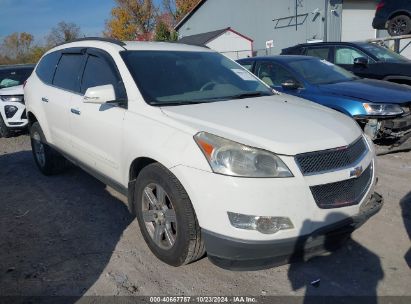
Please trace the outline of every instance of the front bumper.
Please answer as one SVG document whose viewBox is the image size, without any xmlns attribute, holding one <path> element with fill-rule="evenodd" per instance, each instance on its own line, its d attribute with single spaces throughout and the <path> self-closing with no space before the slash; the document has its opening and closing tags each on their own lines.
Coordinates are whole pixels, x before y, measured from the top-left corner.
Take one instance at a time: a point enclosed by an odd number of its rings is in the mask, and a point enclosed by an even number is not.
<svg viewBox="0 0 411 304">
<path fill-rule="evenodd" d="M 351 233 L 362 225 L 382 208 L 383 204 L 383 199 L 381 195 L 373 193 L 369 199 L 363 203 L 358 214 L 335 223 L 322 227 L 311 233 L 294 238 L 271 241 L 247 241 L 230 238 L 213 233 L 206 230 L 202 231 L 204 237 L 206 249 L 209 259 L 218 266 L 226 269 L 235 270 L 255 270 L 267 268 L 307 259 L 324 252 L 330 252 L 337 249 L 350 237 Z"/>
<path fill-rule="evenodd" d="M 0 115 L 1 115 L 6 126 L 10 129 L 14 129 L 18 130 L 23 129 L 28 126 L 28 120 L 26 114 L 26 109 L 24 104 L 23 103 L 15 102 L 6 102 L 0 101 Z M 17 107 L 17 111 L 12 117 L 8 117 L 6 116 L 5 107 L 7 106 L 12 106 Z"/>
<path fill-rule="evenodd" d="M 411 133 L 411 114 L 401 116 L 388 118 L 380 117 L 368 117 L 356 116 L 355 118 L 360 124 L 364 125 L 364 132 L 373 139 L 400 139 L 407 134 Z"/>
</svg>

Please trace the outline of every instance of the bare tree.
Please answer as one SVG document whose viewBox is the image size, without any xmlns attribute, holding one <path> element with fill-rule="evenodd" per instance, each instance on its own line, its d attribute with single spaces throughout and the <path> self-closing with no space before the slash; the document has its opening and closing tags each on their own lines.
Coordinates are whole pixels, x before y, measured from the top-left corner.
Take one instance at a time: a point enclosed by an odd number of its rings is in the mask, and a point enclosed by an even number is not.
<svg viewBox="0 0 411 304">
<path fill-rule="evenodd" d="M 14 33 L 8 36 L 6 36 L 1 44 L 1 52 L 5 58 L 6 57 L 13 59 L 21 59 L 26 56 L 29 52 L 31 48 L 34 38 L 31 34 L 24 32 L 21 33 Z"/>
<path fill-rule="evenodd" d="M 196 6 L 199 2 L 199 0 L 163 0 L 163 9 L 173 17 L 175 24 L 179 21 Z"/>
<path fill-rule="evenodd" d="M 50 46 L 54 46 L 63 43 L 71 41 L 77 39 L 81 37 L 81 31 L 79 26 L 74 23 L 67 23 L 63 21 L 59 23 L 58 22 L 57 26 L 53 27 L 50 33 L 46 36 L 47 44 Z"/>
</svg>

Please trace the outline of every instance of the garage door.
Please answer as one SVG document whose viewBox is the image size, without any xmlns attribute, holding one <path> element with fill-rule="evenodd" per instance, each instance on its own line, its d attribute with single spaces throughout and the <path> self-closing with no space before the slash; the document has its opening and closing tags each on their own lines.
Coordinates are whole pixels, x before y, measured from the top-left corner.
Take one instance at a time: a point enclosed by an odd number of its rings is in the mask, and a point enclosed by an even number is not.
<svg viewBox="0 0 411 304">
<path fill-rule="evenodd" d="M 376 33 L 372 26 L 372 22 L 375 15 L 375 9 L 378 1 L 370 0 L 344 0 L 343 4 L 342 23 L 342 41 L 355 41 L 368 39 L 375 38 Z"/>
</svg>

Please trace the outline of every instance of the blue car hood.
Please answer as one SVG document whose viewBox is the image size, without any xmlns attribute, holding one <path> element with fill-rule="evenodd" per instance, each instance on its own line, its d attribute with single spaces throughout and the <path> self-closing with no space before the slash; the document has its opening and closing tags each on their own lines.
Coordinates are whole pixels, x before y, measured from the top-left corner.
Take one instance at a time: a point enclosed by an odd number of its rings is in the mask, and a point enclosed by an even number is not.
<svg viewBox="0 0 411 304">
<path fill-rule="evenodd" d="M 357 80 L 332 84 L 319 85 L 319 89 L 324 93 L 339 96 L 343 96 L 376 103 L 395 103 L 399 104 L 411 102 L 411 87 L 383 81 L 367 79 L 361 79 Z"/>
</svg>

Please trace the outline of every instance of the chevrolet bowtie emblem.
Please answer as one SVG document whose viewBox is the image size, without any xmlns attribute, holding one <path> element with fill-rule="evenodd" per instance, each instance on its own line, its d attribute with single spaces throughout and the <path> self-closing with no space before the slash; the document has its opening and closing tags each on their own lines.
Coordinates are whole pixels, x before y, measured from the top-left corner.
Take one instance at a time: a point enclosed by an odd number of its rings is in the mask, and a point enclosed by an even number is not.
<svg viewBox="0 0 411 304">
<path fill-rule="evenodd" d="M 350 177 L 355 177 L 357 178 L 361 176 L 363 172 L 363 170 L 362 166 L 358 166 L 360 167 L 357 167 L 350 171 Z"/>
</svg>

